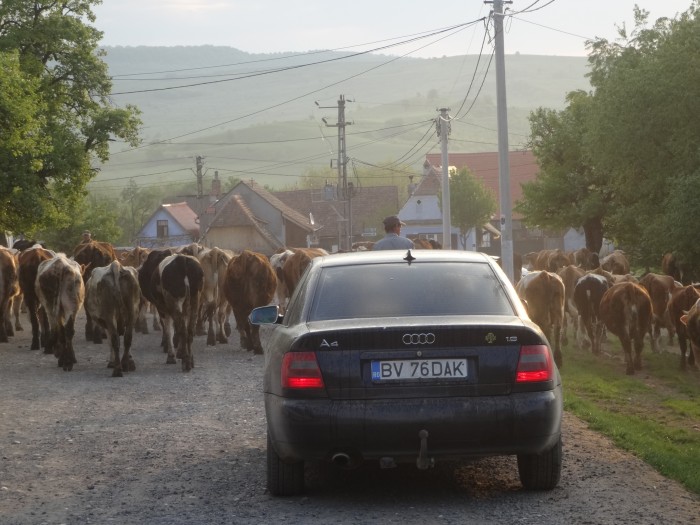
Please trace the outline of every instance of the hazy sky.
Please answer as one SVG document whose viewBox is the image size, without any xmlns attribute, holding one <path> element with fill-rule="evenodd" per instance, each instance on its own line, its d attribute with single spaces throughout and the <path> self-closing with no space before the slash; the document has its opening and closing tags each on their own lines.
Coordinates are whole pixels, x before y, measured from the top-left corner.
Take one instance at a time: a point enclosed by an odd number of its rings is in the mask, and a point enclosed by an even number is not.
<svg viewBox="0 0 700 525">
<path fill-rule="evenodd" d="M 300 0 L 103 0 L 103 5 L 94 8 L 97 18 L 96 27 L 105 33 L 101 44 L 109 46 L 138 46 L 217 45 L 234 47 L 247 52 L 300 52 L 322 49 L 336 49 L 417 34 L 477 20 L 489 14 L 490 5 L 478 0 L 356 0 L 350 1 Z M 532 11 L 507 20 L 504 38 L 506 53 L 571 56 L 586 56 L 585 40 L 593 37 L 616 38 L 616 25 L 633 26 L 633 8 L 635 4 L 650 12 L 651 22 L 662 16 L 670 17 L 689 8 L 693 0 L 515 0 L 505 6 L 514 12 L 532 7 Z M 478 53 L 481 45 L 482 23 L 449 35 L 445 34 L 383 51 L 387 54 L 400 55 L 407 53 L 415 57 L 447 56 Z M 358 52 L 381 44 L 347 49 Z M 443 40 L 425 46 L 439 37 Z"/>
</svg>

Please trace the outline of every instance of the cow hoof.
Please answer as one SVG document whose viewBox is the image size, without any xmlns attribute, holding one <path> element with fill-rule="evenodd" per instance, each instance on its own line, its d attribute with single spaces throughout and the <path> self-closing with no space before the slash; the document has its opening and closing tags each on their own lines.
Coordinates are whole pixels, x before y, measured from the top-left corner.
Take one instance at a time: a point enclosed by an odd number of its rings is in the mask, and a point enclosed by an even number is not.
<svg viewBox="0 0 700 525">
<path fill-rule="evenodd" d="M 132 372 L 136 370 L 136 366 L 134 361 L 133 360 L 129 360 L 125 367 L 123 364 L 123 368 L 127 370 L 128 372 Z"/>
<path fill-rule="evenodd" d="M 262 355 L 263 353 L 263 352 L 262 348 L 257 348 L 253 350 L 254 355 Z"/>
<path fill-rule="evenodd" d="M 112 374 L 112 377 L 123 377 L 123 374 L 121 369 L 119 369 L 115 368 Z"/>
<path fill-rule="evenodd" d="M 176 364 L 176 360 L 174 356 L 169 355 L 166 361 L 166 364 Z"/>
</svg>

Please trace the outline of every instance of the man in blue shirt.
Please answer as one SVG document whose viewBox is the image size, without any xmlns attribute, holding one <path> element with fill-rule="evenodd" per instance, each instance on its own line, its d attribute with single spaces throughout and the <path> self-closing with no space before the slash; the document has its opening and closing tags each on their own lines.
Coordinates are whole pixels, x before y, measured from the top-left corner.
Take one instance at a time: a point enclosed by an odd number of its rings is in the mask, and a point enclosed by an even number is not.
<svg viewBox="0 0 700 525">
<path fill-rule="evenodd" d="M 374 244 L 373 250 L 414 249 L 414 244 L 410 239 L 400 236 L 401 227 L 406 224 L 401 221 L 397 215 L 391 215 L 393 216 L 386 217 L 383 222 L 386 234 L 385 237 Z"/>
</svg>

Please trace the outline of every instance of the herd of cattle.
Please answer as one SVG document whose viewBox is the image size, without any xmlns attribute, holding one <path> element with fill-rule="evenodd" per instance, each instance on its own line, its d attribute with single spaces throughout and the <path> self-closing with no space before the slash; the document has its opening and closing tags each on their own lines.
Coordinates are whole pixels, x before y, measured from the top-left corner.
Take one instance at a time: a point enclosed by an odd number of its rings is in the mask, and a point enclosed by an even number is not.
<svg viewBox="0 0 700 525">
<path fill-rule="evenodd" d="M 627 375 L 641 369 L 641 357 L 645 336 L 649 334 L 652 351 L 659 352 L 661 329 L 667 330 L 670 345 L 677 335 L 680 351 L 680 367 L 694 366 L 700 359 L 700 285 L 679 282 L 671 254 L 665 254 L 661 262 L 662 273 L 648 273 L 638 279 L 630 273 L 630 265 L 624 253 L 618 249 L 601 260 L 585 248 L 572 253 L 566 253 L 561 250 L 545 250 L 523 256 L 524 269 L 522 277 L 516 285 L 516 290 L 523 301 L 531 319 L 540 326 L 552 344 L 557 364 L 561 367 L 563 359 L 561 346 L 567 344 L 566 327 L 569 322 L 579 348 L 590 347 L 594 354 L 599 354 L 606 329 L 619 338 L 624 352 Z M 692 349 L 688 353 L 688 340 Z"/>
<path fill-rule="evenodd" d="M 250 324 L 248 317 L 253 308 L 276 302 L 282 310 L 312 258 L 328 254 L 324 249 L 296 248 L 281 250 L 269 258 L 248 250 L 239 253 L 193 244 L 178 248 L 151 250 L 138 247 L 118 254 L 110 243 L 92 241 L 78 245 L 70 257 L 31 243 L 17 244 L 11 248 L 0 247 L 0 343 L 9 341 L 15 330 L 22 330 L 19 306 L 23 304 L 31 324 L 32 336 L 31 349 L 55 354 L 62 370 L 72 370 L 76 360 L 73 344 L 76 316 L 83 306 L 86 314 L 85 338 L 98 344 L 108 337 L 110 344 L 109 366 L 116 378 L 136 368 L 130 352 L 134 332 L 148 333 L 147 312 L 153 312 L 153 329 L 162 331 L 161 345 L 170 365 L 180 360 L 184 372 L 194 367 L 192 344 L 195 335 L 207 335 L 207 345 L 226 344 L 231 333 L 230 316 L 233 312 L 242 347 L 257 354 L 262 353 L 258 327 Z M 677 334 L 681 356 L 680 367 L 694 366 L 700 343 L 700 285 L 681 284 L 668 254 L 662 260 L 662 274 L 649 273 L 638 279 L 631 275 L 629 263 L 623 252 L 616 251 L 602 259 L 584 249 L 569 254 L 557 249 L 527 254 L 518 263 L 516 290 L 534 323 L 538 324 L 550 340 L 558 366 L 563 366 L 562 345 L 567 345 L 567 323 L 572 325 L 572 334 L 579 348 L 590 347 L 594 354 L 599 354 L 606 329 L 620 339 L 626 362 L 626 373 L 632 374 L 641 368 L 641 354 L 646 334 L 650 336 L 652 351 L 658 351 L 661 328 L 667 331 L 670 343 Z M 120 337 L 124 342 L 120 358 Z"/>
<path fill-rule="evenodd" d="M 0 342 L 7 342 L 16 330 L 23 330 L 20 318 L 21 304 L 26 311 L 32 328 L 31 349 L 55 354 L 60 368 L 71 371 L 76 360 L 73 344 L 77 314 L 83 307 L 86 315 L 85 338 L 99 344 L 106 336 L 110 343 L 109 366 L 116 378 L 136 368 L 130 352 L 134 332 L 148 333 L 147 313 L 153 311 L 153 329 L 162 331 L 161 345 L 167 356 L 166 364 L 174 364 L 180 359 L 183 371 L 190 371 L 194 365 L 192 345 L 195 335 L 207 335 L 207 344 L 226 343 L 231 333 L 230 314 L 234 316 L 242 347 L 255 353 L 262 353 L 258 327 L 249 324 L 248 316 L 254 307 L 270 304 L 277 292 L 280 304 L 284 304 L 311 258 L 326 253 L 323 249 L 289 249 L 270 258 L 247 250 L 240 253 L 193 244 L 175 249 L 148 250 L 138 247 L 118 254 L 110 243 L 92 241 L 77 245 L 72 256 L 51 251 L 38 244 L 28 243 L 10 248 L 0 247 Z"/>
</svg>

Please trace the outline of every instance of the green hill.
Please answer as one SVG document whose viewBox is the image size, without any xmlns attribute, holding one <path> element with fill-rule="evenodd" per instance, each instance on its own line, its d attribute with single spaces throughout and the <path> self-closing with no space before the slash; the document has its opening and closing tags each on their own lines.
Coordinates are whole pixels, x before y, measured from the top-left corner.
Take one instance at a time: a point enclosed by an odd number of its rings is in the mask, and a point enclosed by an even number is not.
<svg viewBox="0 0 700 525">
<path fill-rule="evenodd" d="M 461 117 L 451 125 L 450 151 L 494 151 L 497 147 L 494 63 L 483 81 L 489 57 L 482 57 L 476 75 L 477 55 L 431 59 L 401 58 L 379 55 L 350 56 L 339 52 L 320 52 L 288 57 L 284 54 L 253 55 L 228 47 L 201 46 L 197 47 L 108 47 L 105 59 L 113 79 L 113 102 L 117 105 L 134 104 L 143 111 L 143 147 L 133 150 L 118 142 L 113 145 L 112 157 L 89 188 L 101 192 L 120 191 L 132 177 L 140 186 L 154 186 L 194 180 L 195 156 L 204 156 L 205 182 L 218 169 L 220 178 L 250 178 L 275 188 L 290 187 L 309 169 L 328 169 L 331 158 L 337 158 L 337 101 L 340 94 L 346 97 L 347 155 L 360 162 L 379 164 L 399 160 L 419 172 L 426 152 L 440 150 L 432 121 L 438 114 L 438 108 L 449 107 L 451 115 Z M 522 146 L 529 130 L 526 116 L 537 107 L 563 108 L 567 91 L 589 88 L 586 57 L 506 56 L 508 118 L 511 150 Z M 473 87 L 467 91 L 474 75 Z"/>
</svg>

